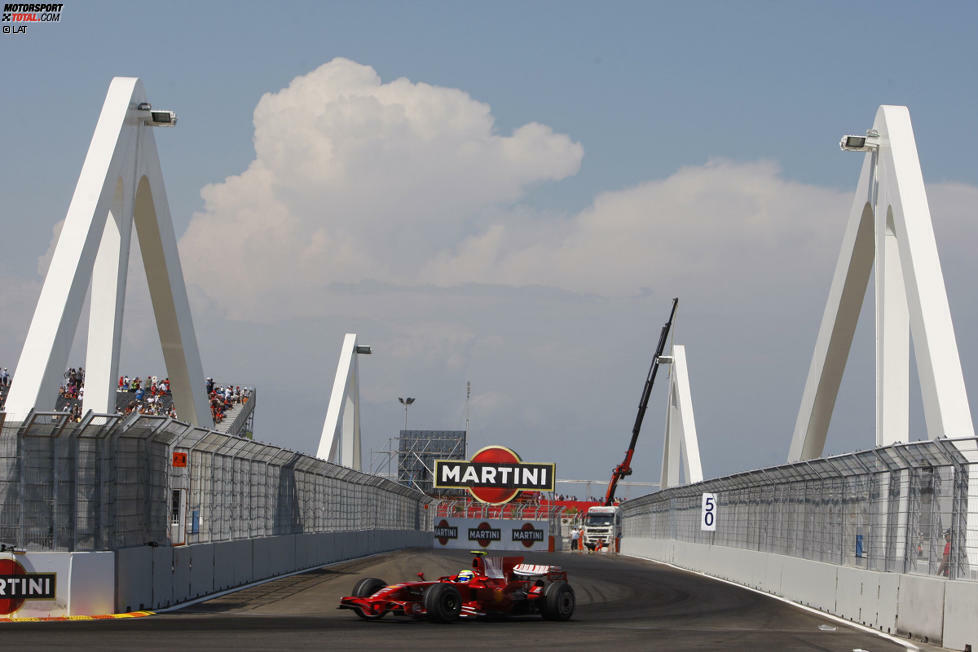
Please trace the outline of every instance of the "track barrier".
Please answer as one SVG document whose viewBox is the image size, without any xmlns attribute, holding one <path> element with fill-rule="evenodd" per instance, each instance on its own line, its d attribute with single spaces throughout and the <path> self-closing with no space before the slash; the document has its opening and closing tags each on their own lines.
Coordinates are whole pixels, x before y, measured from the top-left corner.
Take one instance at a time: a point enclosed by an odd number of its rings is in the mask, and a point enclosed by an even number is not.
<svg viewBox="0 0 978 652">
<path fill-rule="evenodd" d="M 64 413 L 32 412 L 23 423 L 0 422 L 0 543 L 23 554 L 0 554 L 0 564 L 26 579 L 2 586 L 37 592 L 0 600 L 0 618 L 87 616 L 158 609 L 265 578 L 384 551 L 430 545 L 431 513 L 427 496 L 385 479 L 345 468 L 292 451 L 158 417 L 89 414 L 81 423 L 72 423 Z M 51 596 L 39 589 L 51 586 Z"/>
<path fill-rule="evenodd" d="M 964 438 L 915 442 L 755 471 L 660 491 L 623 503 L 622 554 L 666 562 L 755 588 L 883 631 L 955 649 L 978 648 L 978 540 L 970 518 L 974 487 L 978 486 L 978 439 Z M 709 527 L 701 527 L 705 493 L 716 497 Z"/>
</svg>

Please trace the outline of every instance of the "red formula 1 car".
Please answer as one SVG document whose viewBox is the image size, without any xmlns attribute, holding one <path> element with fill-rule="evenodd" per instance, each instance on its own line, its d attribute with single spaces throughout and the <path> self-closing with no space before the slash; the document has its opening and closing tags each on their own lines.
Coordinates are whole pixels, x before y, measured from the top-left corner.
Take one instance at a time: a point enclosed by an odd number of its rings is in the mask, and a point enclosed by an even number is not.
<svg viewBox="0 0 978 652">
<path fill-rule="evenodd" d="M 494 615 L 516 615 L 539 614 L 545 619 L 563 621 L 572 618 L 576 602 L 574 591 L 567 581 L 567 573 L 558 566 L 524 564 L 524 557 L 507 557 L 485 556 L 481 552 L 473 559 L 472 570 L 464 570 L 455 575 L 441 577 L 436 581 L 426 581 L 420 572 L 421 581 L 389 585 L 384 580 L 364 577 L 355 584 L 352 595 L 341 599 L 339 609 L 352 609 L 363 619 L 378 619 L 389 613 L 402 617 L 425 618 L 435 622 L 448 623 L 458 619 Z"/>
</svg>

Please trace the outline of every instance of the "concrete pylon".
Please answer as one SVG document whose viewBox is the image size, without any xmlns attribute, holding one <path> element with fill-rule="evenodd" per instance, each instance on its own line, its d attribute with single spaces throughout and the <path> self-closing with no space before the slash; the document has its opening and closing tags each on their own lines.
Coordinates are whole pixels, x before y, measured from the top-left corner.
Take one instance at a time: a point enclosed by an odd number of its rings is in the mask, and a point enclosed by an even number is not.
<svg viewBox="0 0 978 652">
<path fill-rule="evenodd" d="M 662 489 L 681 484 L 684 478 L 686 484 L 702 482 L 703 476 L 691 396 L 685 349 L 683 345 L 673 345 L 670 357 L 660 356 L 659 363 L 671 362 L 667 408 L 666 428 L 663 452 L 660 485 Z"/>
<path fill-rule="evenodd" d="M 789 463 L 822 456 L 828 428 L 871 272 L 876 265 L 876 446 L 883 446 L 909 440 L 909 346 L 912 333 L 928 438 L 975 436 L 923 179 L 908 109 L 902 106 L 879 106 L 867 143 L 867 150 L 817 339 L 788 456 Z"/>
<path fill-rule="evenodd" d="M 370 353 L 370 346 L 357 345 L 357 334 L 347 333 L 344 337 L 325 420 L 316 455 L 318 458 L 356 470 L 362 470 L 362 462 L 359 403 L 359 374 L 358 355 Z"/>
<path fill-rule="evenodd" d="M 131 233 L 134 225 L 139 242 L 164 358 L 178 416 L 195 425 L 211 425 L 200 358 L 168 204 L 145 91 L 138 78 L 117 77 L 112 80 L 55 249 L 16 370 L 6 408 L 10 421 L 22 421 L 32 409 L 53 409 L 79 320 L 86 292 L 91 285 L 91 306 L 86 357 L 86 382 L 82 409 L 114 414 Z"/>
</svg>

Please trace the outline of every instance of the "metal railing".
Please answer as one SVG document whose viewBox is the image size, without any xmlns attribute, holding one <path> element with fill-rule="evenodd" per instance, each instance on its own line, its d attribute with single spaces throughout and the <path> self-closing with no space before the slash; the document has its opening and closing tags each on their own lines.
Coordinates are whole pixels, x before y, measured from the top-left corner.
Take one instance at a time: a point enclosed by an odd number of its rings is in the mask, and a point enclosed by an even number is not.
<svg viewBox="0 0 978 652">
<path fill-rule="evenodd" d="M 978 508 L 978 468 L 978 438 L 933 440 L 897 445 L 748 472 L 685 486 L 667 489 L 623 503 L 624 535 L 711 544 L 768 552 L 872 570 L 936 575 L 978 581 L 978 517 L 969 521 L 969 503 Z M 704 531 L 700 525 L 703 493 L 717 493 L 716 532 Z"/>
<path fill-rule="evenodd" d="M 0 542 L 29 550 L 100 550 L 170 542 L 175 534 L 189 543 L 220 541 L 276 535 L 376 529 L 431 529 L 430 498 L 396 483 L 278 447 L 220 433 L 157 416 L 88 415 L 76 424 L 63 412 L 32 412 L 23 423 L 0 423 Z M 183 490 L 183 516 L 178 520 L 174 494 Z M 181 524 L 174 534 L 174 522 Z"/>
<path fill-rule="evenodd" d="M 441 517 L 479 518 L 488 519 L 547 520 L 564 510 L 564 506 L 550 503 L 541 503 L 516 501 L 500 505 L 495 505 L 479 502 L 471 498 L 466 497 L 456 499 L 452 498 L 439 500 L 435 508 L 435 516 Z"/>
</svg>

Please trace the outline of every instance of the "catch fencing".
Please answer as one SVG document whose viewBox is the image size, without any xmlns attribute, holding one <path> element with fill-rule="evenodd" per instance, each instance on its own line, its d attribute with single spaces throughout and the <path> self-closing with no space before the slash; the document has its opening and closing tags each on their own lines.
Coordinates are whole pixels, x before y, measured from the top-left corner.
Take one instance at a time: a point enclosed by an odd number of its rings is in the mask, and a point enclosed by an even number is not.
<svg viewBox="0 0 978 652">
<path fill-rule="evenodd" d="M 87 551 L 172 543 L 206 543 L 282 535 L 367 530 L 431 530 L 430 498 L 386 479 L 345 468 L 289 450 L 201 428 L 160 416 L 88 415 L 78 424 L 63 413 L 35 412 L 22 423 L 0 424 L 0 543 L 31 551 Z"/>
<path fill-rule="evenodd" d="M 707 544 L 772 553 L 864 569 L 946 577 L 950 579 L 978 580 L 978 517 L 969 523 L 969 505 L 978 505 L 978 438 L 921 441 L 758 470 L 661 491 L 623 503 L 624 536 Z M 717 493 L 716 531 L 704 531 L 700 525 L 703 493 Z"/>
</svg>

